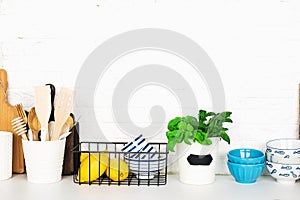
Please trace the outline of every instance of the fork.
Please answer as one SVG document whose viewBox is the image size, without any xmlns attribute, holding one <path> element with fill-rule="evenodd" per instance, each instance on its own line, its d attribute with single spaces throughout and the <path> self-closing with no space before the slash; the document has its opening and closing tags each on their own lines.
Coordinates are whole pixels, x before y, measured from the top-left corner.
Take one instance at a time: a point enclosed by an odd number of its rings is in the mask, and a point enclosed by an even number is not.
<svg viewBox="0 0 300 200">
<path fill-rule="evenodd" d="M 23 105 L 20 103 L 21 104 L 16 104 L 16 106 L 17 112 L 19 117 L 16 118 L 12 120 L 12 126 L 14 130 L 15 130 L 17 134 L 22 136 L 23 139 L 28 140 L 27 136 L 26 132 L 27 133 L 26 125 L 28 121 L 27 116 L 24 109 Z"/>
<path fill-rule="evenodd" d="M 26 125 L 28 120 L 27 117 L 27 116 L 24 109 L 23 105 L 20 103 L 21 104 L 17 104 L 16 106 L 19 117 L 21 117 L 23 120 Z"/>
</svg>

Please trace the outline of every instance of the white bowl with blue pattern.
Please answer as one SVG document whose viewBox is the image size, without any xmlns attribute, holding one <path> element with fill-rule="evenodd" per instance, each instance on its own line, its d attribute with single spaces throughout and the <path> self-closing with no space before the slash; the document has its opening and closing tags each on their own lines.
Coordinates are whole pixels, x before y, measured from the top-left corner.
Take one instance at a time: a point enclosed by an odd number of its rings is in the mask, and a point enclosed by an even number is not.
<svg viewBox="0 0 300 200">
<path fill-rule="evenodd" d="M 166 154 L 157 155 L 157 157 L 155 158 L 147 158 L 147 157 L 152 154 L 147 154 L 139 153 L 140 157 L 145 157 L 144 159 L 138 158 L 130 158 L 130 156 L 125 155 L 125 160 L 129 166 L 130 171 L 136 174 L 138 179 L 153 179 L 155 175 L 165 168 L 166 164 Z"/>
<path fill-rule="evenodd" d="M 296 139 L 277 139 L 269 141 L 266 144 L 266 156 L 267 160 L 275 163 L 288 164 L 300 164 L 300 140 Z"/>
<path fill-rule="evenodd" d="M 283 164 L 266 161 L 266 164 L 267 170 L 271 176 L 277 180 L 277 182 L 287 184 L 291 184 L 295 183 L 296 180 L 300 179 L 300 165 L 298 164 Z"/>
<path fill-rule="evenodd" d="M 137 178 L 142 179 L 153 179 L 156 174 L 160 173 L 161 170 L 165 168 L 166 164 L 166 160 L 167 156 L 165 152 L 161 153 L 146 141 L 146 139 L 141 135 L 140 135 L 130 142 L 127 143 L 122 149 L 122 151 L 126 153 L 124 157 L 125 161 L 129 166 L 130 171 L 135 174 Z"/>
</svg>

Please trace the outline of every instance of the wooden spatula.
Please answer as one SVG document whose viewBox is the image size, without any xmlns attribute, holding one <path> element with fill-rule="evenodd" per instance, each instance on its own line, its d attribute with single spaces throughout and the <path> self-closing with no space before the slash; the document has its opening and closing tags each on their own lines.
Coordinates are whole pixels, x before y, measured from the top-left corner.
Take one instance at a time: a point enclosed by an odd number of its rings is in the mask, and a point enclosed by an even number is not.
<svg viewBox="0 0 300 200">
<path fill-rule="evenodd" d="M 65 88 L 61 88 L 55 103 L 54 115 L 55 119 L 54 130 L 53 135 L 51 139 L 52 141 L 57 140 L 58 140 L 63 126 L 67 120 L 72 110 L 73 104 L 73 97 L 74 93 L 72 90 Z"/>
<path fill-rule="evenodd" d="M 36 87 L 35 88 L 35 109 L 36 113 L 41 125 L 41 141 L 47 141 L 51 138 L 49 138 L 48 129 L 48 123 L 51 112 L 51 97 L 50 90 L 49 86 L 38 86 Z"/>
</svg>

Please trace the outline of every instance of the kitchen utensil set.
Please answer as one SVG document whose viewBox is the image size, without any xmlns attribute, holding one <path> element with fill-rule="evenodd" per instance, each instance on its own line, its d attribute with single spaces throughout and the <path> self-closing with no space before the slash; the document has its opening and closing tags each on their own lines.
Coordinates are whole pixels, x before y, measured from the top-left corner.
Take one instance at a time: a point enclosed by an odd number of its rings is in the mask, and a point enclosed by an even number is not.
<svg viewBox="0 0 300 200">
<path fill-rule="evenodd" d="M 62 139 L 67 137 L 70 129 L 74 126 L 74 119 L 70 116 L 72 108 L 73 102 L 73 91 L 69 89 L 65 88 L 61 88 L 60 93 L 59 92 L 54 108 L 53 103 L 54 105 L 55 88 L 52 84 L 48 84 L 45 86 L 39 86 L 35 87 L 35 107 L 31 108 L 28 114 L 28 119 L 21 103 L 16 106 L 19 117 L 13 119 L 11 123 L 14 130 L 17 134 L 21 136 L 25 140 L 31 139 L 34 141 L 52 141 Z M 31 136 L 27 135 L 27 129 L 26 125 L 28 121 L 29 132 Z M 38 136 L 40 131 L 40 137 Z M 53 116 L 50 114 L 53 113 Z"/>
</svg>

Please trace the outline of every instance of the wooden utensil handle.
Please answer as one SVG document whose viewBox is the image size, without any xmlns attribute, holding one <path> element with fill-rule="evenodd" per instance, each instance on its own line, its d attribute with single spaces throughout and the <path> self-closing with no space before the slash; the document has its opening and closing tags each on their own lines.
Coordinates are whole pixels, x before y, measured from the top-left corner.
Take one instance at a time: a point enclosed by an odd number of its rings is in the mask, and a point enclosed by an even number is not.
<svg viewBox="0 0 300 200">
<path fill-rule="evenodd" d="M 49 120 L 49 122 L 51 121 L 55 121 L 54 114 L 54 102 L 56 90 L 54 85 L 49 83 L 50 84 L 46 84 L 46 86 L 50 86 L 51 94 L 51 112 Z"/>
<path fill-rule="evenodd" d="M 32 133 L 33 141 L 39 141 L 39 135 L 38 137 L 39 132 L 35 131 L 32 130 Z"/>
<path fill-rule="evenodd" d="M 51 141 L 53 141 L 58 140 L 60 135 L 61 131 L 63 125 L 61 123 L 57 123 L 55 122 L 54 126 L 54 130 L 53 135 L 51 139 Z"/>
</svg>

